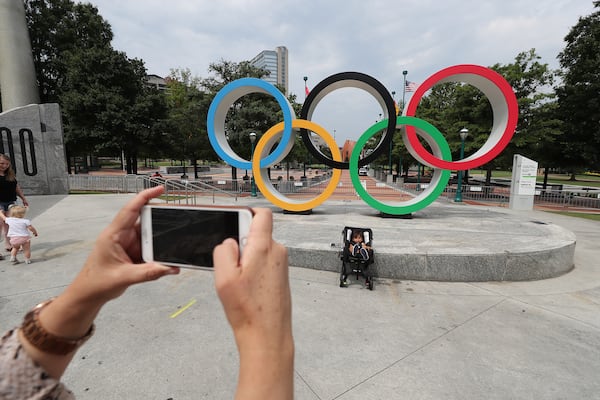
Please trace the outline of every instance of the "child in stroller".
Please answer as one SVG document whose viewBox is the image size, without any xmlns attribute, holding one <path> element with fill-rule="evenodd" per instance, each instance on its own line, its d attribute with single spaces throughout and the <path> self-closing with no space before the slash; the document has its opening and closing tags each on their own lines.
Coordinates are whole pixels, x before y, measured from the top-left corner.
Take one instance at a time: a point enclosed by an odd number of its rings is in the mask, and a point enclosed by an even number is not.
<svg viewBox="0 0 600 400">
<path fill-rule="evenodd" d="M 347 287 L 349 283 L 347 279 L 349 274 L 356 273 L 356 279 L 358 280 L 361 274 L 365 279 L 365 284 L 372 291 L 374 286 L 372 270 L 368 266 L 374 262 L 373 243 L 373 234 L 371 229 L 367 228 L 363 228 L 345 227 L 342 232 L 342 250 L 339 255 L 342 261 L 342 268 L 340 276 L 340 287 Z"/>
</svg>

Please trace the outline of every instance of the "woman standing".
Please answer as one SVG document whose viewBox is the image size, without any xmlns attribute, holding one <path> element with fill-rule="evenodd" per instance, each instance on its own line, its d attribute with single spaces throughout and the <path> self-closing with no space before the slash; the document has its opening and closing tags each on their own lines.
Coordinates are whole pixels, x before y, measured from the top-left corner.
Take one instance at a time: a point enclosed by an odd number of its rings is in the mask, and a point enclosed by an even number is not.
<svg viewBox="0 0 600 400">
<path fill-rule="evenodd" d="M 3 212 L 6 216 L 9 206 L 16 203 L 17 195 L 22 201 L 24 206 L 27 207 L 28 203 L 23 193 L 16 180 L 16 175 L 12 166 L 10 157 L 4 154 L 0 154 L 0 212 Z M 5 241 L 5 248 L 7 252 L 11 250 L 10 242 L 7 237 L 8 230 L 8 226 L 2 221 L 1 225 L 2 235 Z"/>
</svg>

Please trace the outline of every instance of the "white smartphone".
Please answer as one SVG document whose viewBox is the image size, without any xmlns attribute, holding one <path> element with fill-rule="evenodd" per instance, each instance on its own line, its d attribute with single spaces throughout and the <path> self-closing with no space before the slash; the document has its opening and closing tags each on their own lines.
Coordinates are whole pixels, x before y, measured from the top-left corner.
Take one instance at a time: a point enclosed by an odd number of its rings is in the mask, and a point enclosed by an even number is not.
<svg viewBox="0 0 600 400">
<path fill-rule="evenodd" d="M 245 245 L 253 215 L 252 210 L 247 207 L 223 206 L 189 206 L 145 205 L 141 211 L 141 239 L 142 257 L 144 261 L 149 262 L 154 261 L 162 264 L 187 268 L 212 268 L 213 264 L 212 256 L 213 248 L 229 237 L 237 240 L 241 254 Z"/>
</svg>

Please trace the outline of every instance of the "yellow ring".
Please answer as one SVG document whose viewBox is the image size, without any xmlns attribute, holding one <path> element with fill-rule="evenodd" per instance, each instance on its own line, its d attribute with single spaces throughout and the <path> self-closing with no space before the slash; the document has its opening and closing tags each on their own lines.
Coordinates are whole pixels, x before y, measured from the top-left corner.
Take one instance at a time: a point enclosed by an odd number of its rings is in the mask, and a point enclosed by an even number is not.
<svg viewBox="0 0 600 400">
<path fill-rule="evenodd" d="M 297 212 L 310 210 L 323 203 L 335 190 L 339 182 L 341 175 L 341 169 L 333 169 L 332 176 L 330 181 L 323 192 L 313 199 L 305 202 L 298 201 L 288 198 L 276 190 L 273 186 L 268 176 L 268 168 L 260 168 L 260 160 L 268 154 L 263 154 L 272 148 L 266 144 L 274 144 L 277 139 L 276 135 L 281 136 L 284 128 L 284 122 L 280 122 L 269 129 L 260 139 L 257 144 L 252 161 L 252 169 L 255 182 L 262 194 L 273 204 L 285 210 Z M 307 129 L 319 135 L 326 143 L 330 149 L 334 161 L 341 161 L 341 154 L 335 140 L 325 129 L 314 122 L 295 118 L 292 122 L 292 128 L 302 128 Z"/>
</svg>

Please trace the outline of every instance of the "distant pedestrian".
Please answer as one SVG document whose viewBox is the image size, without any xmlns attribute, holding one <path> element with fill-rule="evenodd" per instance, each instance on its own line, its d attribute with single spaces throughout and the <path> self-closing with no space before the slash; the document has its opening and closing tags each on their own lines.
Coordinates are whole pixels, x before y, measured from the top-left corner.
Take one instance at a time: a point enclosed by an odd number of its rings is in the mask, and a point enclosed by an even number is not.
<svg viewBox="0 0 600 400">
<path fill-rule="evenodd" d="M 0 154 L 0 213 L 6 214 L 10 205 L 15 204 L 18 196 L 22 201 L 24 206 L 28 207 L 28 203 L 16 179 L 16 175 L 12 166 L 10 157 L 4 154 Z M 6 251 L 11 251 L 11 246 L 7 237 L 8 227 L 4 222 L 0 222 L 0 238 L 4 238 Z M 0 255 L 0 259 L 4 259 L 2 255 Z"/>
<path fill-rule="evenodd" d="M 163 177 L 160 173 L 159 171 L 155 171 L 151 176 L 152 177 Z"/>
<path fill-rule="evenodd" d="M 8 227 L 8 231 L 7 235 L 12 246 L 11 255 L 11 262 L 18 265 L 17 254 L 22 247 L 26 264 L 31 264 L 31 250 L 30 243 L 31 233 L 37 237 L 39 232 L 31 225 L 31 223 L 29 219 L 24 218 L 28 208 L 14 204 L 8 211 L 9 216 L 7 217 L 0 213 L 0 217 Z"/>
</svg>

